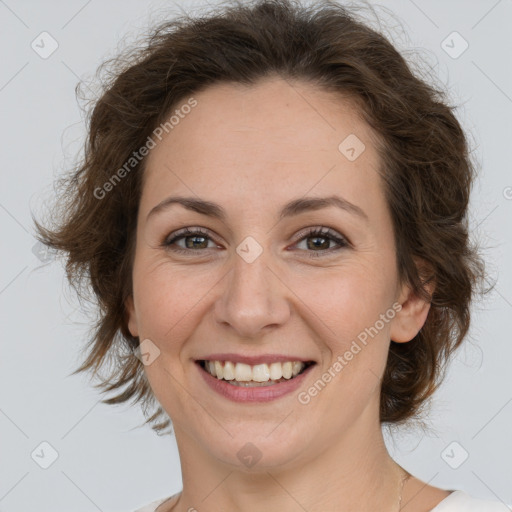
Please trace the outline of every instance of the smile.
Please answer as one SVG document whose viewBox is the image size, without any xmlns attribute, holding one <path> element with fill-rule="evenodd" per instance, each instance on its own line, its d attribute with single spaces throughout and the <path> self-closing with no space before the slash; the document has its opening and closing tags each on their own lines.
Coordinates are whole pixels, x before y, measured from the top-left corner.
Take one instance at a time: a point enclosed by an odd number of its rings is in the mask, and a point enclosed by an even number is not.
<svg viewBox="0 0 512 512">
<path fill-rule="evenodd" d="M 197 360 L 197 364 L 203 377 L 210 388 L 227 398 L 239 402 L 262 402 L 276 399 L 297 389 L 309 371 L 316 363 L 312 361 L 305 362 L 301 361 L 292 361 L 267 363 L 252 365 L 238 362 L 211 360 Z"/>
<path fill-rule="evenodd" d="M 204 360 L 199 362 L 203 368 L 214 377 L 227 381 L 233 385 L 253 386 L 264 385 L 271 385 L 291 379 L 300 374 L 305 368 L 314 362 L 291 361 L 285 362 L 275 362 L 268 364 L 263 364 L 251 365 L 239 362 L 235 363 L 230 361 L 206 361 Z"/>
</svg>

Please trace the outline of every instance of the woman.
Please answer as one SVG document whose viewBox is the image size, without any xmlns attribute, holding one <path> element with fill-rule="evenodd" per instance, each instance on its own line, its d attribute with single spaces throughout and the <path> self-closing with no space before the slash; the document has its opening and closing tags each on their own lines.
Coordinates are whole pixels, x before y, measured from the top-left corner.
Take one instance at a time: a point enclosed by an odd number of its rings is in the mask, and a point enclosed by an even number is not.
<svg viewBox="0 0 512 512">
<path fill-rule="evenodd" d="M 442 380 L 442 365 L 462 342 L 470 325 L 469 307 L 483 276 L 483 262 L 468 238 L 467 209 L 474 172 L 465 135 L 441 93 L 414 76 L 393 45 L 342 7 L 328 2 L 309 7 L 285 1 L 263 1 L 225 8 L 206 18 L 168 21 L 156 30 L 146 46 L 121 63 L 92 112 L 84 161 L 69 182 L 58 225 L 50 231 L 36 222 L 41 242 L 68 253 L 67 276 L 76 284 L 89 279 L 102 311 L 88 357 L 77 371 L 97 371 L 111 354 L 117 363 L 102 385 L 106 391 L 121 390 L 106 403 L 119 403 L 135 397 L 146 409 L 156 406 L 149 420 L 158 433 L 172 423 L 182 461 L 183 491 L 177 495 L 155 501 L 138 511 L 400 511 L 506 511 L 503 503 L 476 500 L 463 491 L 446 490 L 426 484 L 400 467 L 387 452 L 382 435 L 383 424 L 401 424 L 417 416 Z"/>
</svg>

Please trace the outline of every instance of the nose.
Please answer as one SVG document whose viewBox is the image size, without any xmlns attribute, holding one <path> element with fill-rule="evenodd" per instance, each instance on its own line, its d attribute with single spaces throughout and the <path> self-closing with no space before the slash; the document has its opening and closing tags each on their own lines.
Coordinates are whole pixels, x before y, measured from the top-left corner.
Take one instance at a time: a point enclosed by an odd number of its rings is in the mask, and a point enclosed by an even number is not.
<svg viewBox="0 0 512 512">
<path fill-rule="evenodd" d="M 236 255 L 231 269 L 222 281 L 224 286 L 218 299 L 215 304 L 215 317 L 217 322 L 235 331 L 234 337 L 250 339 L 260 338 L 269 330 L 276 329 L 287 321 L 290 316 L 290 299 L 291 294 L 278 270 L 268 261 L 266 250 L 259 257 L 249 263 L 240 256 Z"/>
</svg>

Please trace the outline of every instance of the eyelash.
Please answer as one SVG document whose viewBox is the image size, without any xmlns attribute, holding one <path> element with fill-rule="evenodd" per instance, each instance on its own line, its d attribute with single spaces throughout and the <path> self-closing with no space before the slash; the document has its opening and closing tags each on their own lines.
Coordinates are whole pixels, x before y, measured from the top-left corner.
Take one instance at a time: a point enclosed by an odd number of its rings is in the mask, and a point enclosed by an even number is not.
<svg viewBox="0 0 512 512">
<path fill-rule="evenodd" d="M 294 243 L 297 244 L 305 239 L 315 237 L 329 239 L 337 243 L 340 247 L 332 249 L 326 249 L 318 251 L 309 251 L 308 257 L 315 258 L 327 256 L 342 249 L 350 246 L 349 242 L 344 238 L 331 229 L 326 227 L 314 227 L 300 233 L 300 238 Z M 213 241 L 208 232 L 200 228 L 185 228 L 169 236 L 173 238 L 168 238 L 163 242 L 162 246 L 179 254 L 189 254 L 200 250 L 171 247 L 176 241 L 189 236 L 201 236 Z"/>
</svg>

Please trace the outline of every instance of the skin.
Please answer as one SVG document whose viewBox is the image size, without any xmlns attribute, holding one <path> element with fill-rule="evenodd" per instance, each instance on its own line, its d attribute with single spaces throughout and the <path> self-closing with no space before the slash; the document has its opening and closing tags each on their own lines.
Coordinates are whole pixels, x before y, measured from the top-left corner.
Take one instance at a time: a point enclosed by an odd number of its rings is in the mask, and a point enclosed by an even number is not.
<svg viewBox="0 0 512 512">
<path fill-rule="evenodd" d="M 351 101 L 304 83 L 268 78 L 250 87 L 234 84 L 217 84 L 193 96 L 199 103 L 148 154 L 138 220 L 132 296 L 126 302 L 131 334 L 149 340 L 161 350 L 158 358 L 144 368 L 154 394 L 173 421 L 182 468 L 183 490 L 179 498 L 163 503 L 157 511 L 240 511 L 398 511 L 399 485 L 403 472 L 386 450 L 379 421 L 379 393 L 390 342 L 409 342 L 424 324 L 430 307 L 398 281 L 392 223 L 378 170 L 380 161 L 376 148 L 376 136 L 360 118 Z M 215 393 L 203 381 L 194 360 L 217 351 L 247 354 L 275 353 L 300 356 L 318 362 L 299 391 L 306 390 L 343 355 L 361 332 L 376 322 L 396 302 L 401 309 L 308 405 L 299 404 L 296 392 L 268 403 L 235 403 Z M 282 205 L 295 198 L 331 196 L 334 192 L 364 210 L 368 220 L 333 206 L 277 220 Z M 450 493 L 411 478 L 403 488 L 402 510 L 427 512 Z M 170 195 L 192 196 L 217 203 L 226 210 L 226 222 L 174 205 L 147 218 L 150 209 Z M 337 251 L 337 242 L 316 236 L 296 237 L 307 227 L 329 227 L 351 243 Z M 355 134 L 367 147 L 355 161 L 349 161 L 337 148 L 349 134 Z M 161 244 L 173 233 L 184 227 L 200 227 L 210 232 L 208 241 L 193 236 L 166 247 Z M 249 264 L 235 250 L 248 235 L 256 239 L 264 252 Z M 249 441 L 263 454 L 259 462 L 250 468 L 243 466 L 236 453 Z M 188 254 L 173 253 L 171 246 L 188 250 Z M 307 255 L 321 252 L 325 254 L 315 259 Z"/>
</svg>

